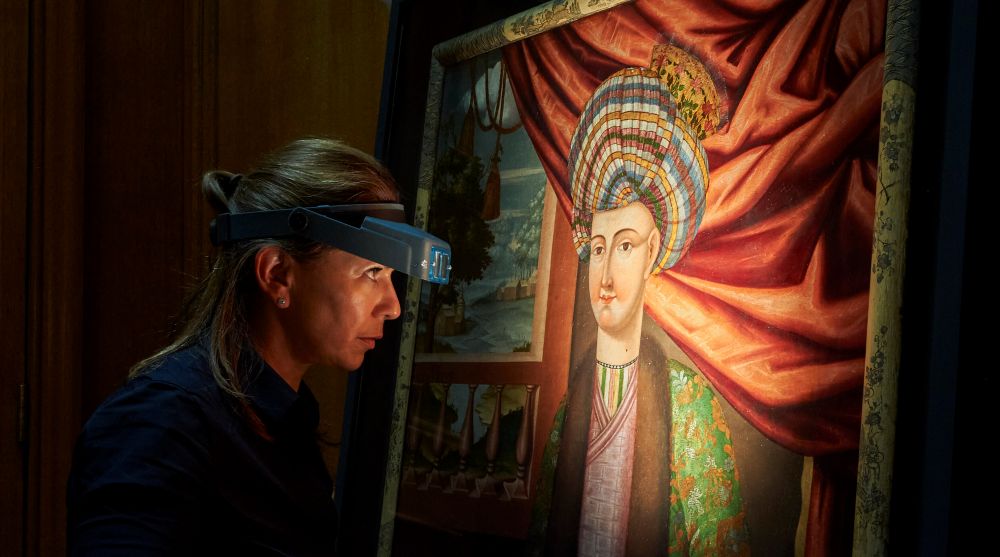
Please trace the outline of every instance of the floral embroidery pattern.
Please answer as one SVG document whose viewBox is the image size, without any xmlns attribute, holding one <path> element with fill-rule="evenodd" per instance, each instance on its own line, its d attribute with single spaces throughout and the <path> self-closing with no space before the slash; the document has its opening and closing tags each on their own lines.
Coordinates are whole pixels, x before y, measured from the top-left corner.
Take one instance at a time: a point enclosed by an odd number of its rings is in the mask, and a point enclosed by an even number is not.
<svg viewBox="0 0 1000 557">
<path fill-rule="evenodd" d="M 669 555 L 749 555 L 749 536 L 732 445 L 731 434 L 714 393 L 704 379 L 678 362 L 671 360 L 670 369 L 673 462 L 671 466 L 670 537 Z"/>
<path fill-rule="evenodd" d="M 884 431 L 883 414 L 884 404 L 876 391 L 885 377 L 888 326 L 883 324 L 873 339 L 873 351 L 865 370 L 864 400 L 866 417 L 864 431 L 866 442 L 862 443 L 858 478 L 859 492 L 858 499 L 861 512 L 869 516 L 869 524 L 879 530 L 887 526 L 886 506 L 886 495 L 880 488 L 877 480 L 882 474 L 882 465 L 886 458 L 878 441 Z"/>
<path fill-rule="evenodd" d="M 704 65 L 693 56 L 677 46 L 665 44 L 653 46 L 650 68 L 658 74 L 660 79 L 666 86 L 684 119 L 696 133 L 700 141 L 711 135 L 719 128 L 721 117 L 719 110 L 720 102 L 715 84 Z"/>
<path fill-rule="evenodd" d="M 907 109 L 906 100 L 898 92 L 884 100 L 882 107 L 882 127 L 880 131 L 880 152 L 882 163 L 879 167 L 878 184 L 879 206 L 873 240 L 872 272 L 879 284 L 894 272 L 899 251 L 896 241 L 890 239 L 896 226 L 893 218 L 885 208 L 889 206 L 895 191 L 899 184 L 897 179 L 901 166 L 906 163 L 902 158 L 911 140 L 909 130 L 900 122 Z"/>
</svg>

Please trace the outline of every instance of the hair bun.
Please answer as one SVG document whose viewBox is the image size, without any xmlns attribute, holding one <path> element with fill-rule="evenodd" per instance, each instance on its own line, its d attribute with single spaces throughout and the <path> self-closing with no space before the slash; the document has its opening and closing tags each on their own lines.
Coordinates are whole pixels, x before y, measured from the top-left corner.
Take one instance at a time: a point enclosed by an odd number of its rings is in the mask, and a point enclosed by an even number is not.
<svg viewBox="0 0 1000 557">
<path fill-rule="evenodd" d="M 202 193 L 218 214 L 232 212 L 232 207 L 230 202 L 243 176 L 225 171 L 217 170 L 206 173 L 203 177 L 202 182 Z"/>
<path fill-rule="evenodd" d="M 235 191 L 238 186 L 240 181 L 243 177 L 243 174 L 229 174 L 226 182 L 223 187 L 227 200 L 232 198 Z"/>
</svg>

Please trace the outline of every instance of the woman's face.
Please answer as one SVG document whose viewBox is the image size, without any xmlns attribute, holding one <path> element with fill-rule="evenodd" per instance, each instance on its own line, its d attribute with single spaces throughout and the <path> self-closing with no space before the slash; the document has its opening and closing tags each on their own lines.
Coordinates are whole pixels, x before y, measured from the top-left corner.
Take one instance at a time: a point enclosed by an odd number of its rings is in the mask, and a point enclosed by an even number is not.
<svg viewBox="0 0 1000 557">
<path fill-rule="evenodd" d="M 295 264 L 294 280 L 289 290 L 288 324 L 293 328 L 289 339 L 297 359 L 308 364 L 319 364 L 352 371 L 360 367 L 365 353 L 373 348 L 376 340 L 382 338 L 384 321 L 400 316 L 400 307 L 391 279 L 392 269 L 338 249 L 325 249 L 318 258 Z"/>
<path fill-rule="evenodd" d="M 612 335 L 626 330 L 641 318 L 644 288 L 659 249 L 659 235 L 650 212 L 642 203 L 635 202 L 614 210 L 596 212 L 593 216 L 591 235 L 591 250 L 589 268 L 589 296 L 596 321 L 601 330 Z"/>
</svg>

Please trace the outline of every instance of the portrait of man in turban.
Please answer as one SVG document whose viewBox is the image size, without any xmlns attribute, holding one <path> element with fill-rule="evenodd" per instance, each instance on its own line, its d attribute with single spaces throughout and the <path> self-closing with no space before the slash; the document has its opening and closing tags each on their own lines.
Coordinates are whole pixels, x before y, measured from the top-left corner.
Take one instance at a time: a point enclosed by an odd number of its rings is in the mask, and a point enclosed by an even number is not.
<svg viewBox="0 0 1000 557">
<path fill-rule="evenodd" d="M 654 551 L 682 555 L 736 555 L 748 553 L 749 541 L 731 436 L 714 392 L 702 377 L 684 364 L 643 349 L 644 286 L 651 276 L 677 263 L 694 237 L 704 212 L 709 170 L 698 138 L 705 133 L 682 111 L 657 72 L 646 68 L 626 68 L 612 75 L 597 88 L 584 109 L 571 143 L 569 170 L 572 188 L 574 245 L 587 267 L 587 297 L 597 325 L 595 356 L 590 373 L 579 373 L 556 420 L 557 450 L 551 442 L 546 459 L 552 474 L 550 504 L 544 524 L 547 554 L 600 555 L 649 554 Z M 675 59 L 686 54 L 673 48 Z"/>
<path fill-rule="evenodd" d="M 536 385 L 534 413 L 519 422 L 517 452 L 521 499 L 480 500 L 479 508 L 496 513 L 478 522 L 455 510 L 469 505 L 436 499 L 440 527 L 489 535 L 489 548 L 499 548 L 497 537 L 509 538 L 508 554 L 561 555 L 835 555 L 851 550 L 856 501 L 869 501 L 859 489 L 859 454 L 870 285 L 880 267 L 872 253 L 880 163 L 880 120 L 886 17 L 884 0 L 861 0 L 838 12 L 822 2 L 782 3 L 636 0 L 585 16 L 570 9 L 575 3 L 545 5 L 448 43 L 437 54 L 445 76 L 470 74 L 463 59 L 499 50 L 519 123 L 546 179 L 546 210 L 553 205 L 550 260 L 539 254 L 540 285 L 561 298 L 535 314 L 535 329 L 551 336 L 531 344 L 532 355 L 487 364 L 468 356 L 452 358 L 455 368 L 423 368 L 426 381 Z M 518 143 L 507 137 L 502 145 L 510 155 Z"/>
</svg>

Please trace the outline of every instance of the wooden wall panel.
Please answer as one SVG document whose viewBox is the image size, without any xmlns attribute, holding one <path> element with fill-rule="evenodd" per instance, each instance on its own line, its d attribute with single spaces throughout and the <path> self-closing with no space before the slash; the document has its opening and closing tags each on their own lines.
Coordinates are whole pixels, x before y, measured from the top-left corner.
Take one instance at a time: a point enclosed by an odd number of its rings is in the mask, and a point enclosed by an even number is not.
<svg viewBox="0 0 1000 557">
<path fill-rule="evenodd" d="M 179 310 L 188 278 L 184 273 L 184 193 L 194 177 L 185 175 L 184 116 L 186 58 L 183 44 L 186 16 L 183 3 L 112 0 L 87 5 L 86 141 L 86 194 L 84 202 L 86 255 L 84 277 L 85 345 L 84 356 L 88 378 L 84 385 L 84 417 L 121 384 L 130 366 L 166 343 L 170 336 L 170 322 Z"/>
<path fill-rule="evenodd" d="M 26 302 L 25 277 L 27 262 L 26 243 L 28 179 L 28 105 L 29 1 L 4 2 L 4 15 L 0 20 L 0 99 L 0 262 L 0 343 L 0 354 L 4 355 L 0 371 L 0 494 L 0 540 L 9 547 L 21 548 L 24 519 L 22 515 L 24 462 L 18 415 L 20 386 L 26 382 L 25 345 L 27 338 L 25 331 Z"/>
<path fill-rule="evenodd" d="M 181 187 L 180 195 L 183 201 L 184 245 L 184 272 L 186 277 L 203 277 L 208 273 L 211 246 L 204 224 L 211 220 L 210 208 L 204 199 L 198 186 L 202 173 L 208 168 L 214 166 L 217 159 L 215 148 L 215 117 L 217 97 L 217 0 L 183 0 L 185 17 L 183 46 L 185 63 L 184 80 L 184 160 L 183 165 L 185 181 Z"/>
<path fill-rule="evenodd" d="M 388 18 L 388 4 L 374 0 L 289 2 L 269 1 L 255 3 L 256 9 L 247 10 L 243 4 L 220 1 L 218 19 L 218 90 L 217 129 L 218 163 L 225 168 L 242 170 L 259 159 L 261 155 L 295 138 L 308 135 L 336 136 L 365 151 L 372 152 L 374 145 Z"/>
<path fill-rule="evenodd" d="M 84 247 L 83 234 L 83 199 L 84 105 L 83 101 L 84 33 L 82 5 L 54 0 L 33 0 L 31 13 L 29 145 L 30 150 L 29 247 L 27 278 L 28 289 L 27 356 L 29 402 L 30 406 L 25 514 L 25 555 L 54 555 L 65 551 L 65 483 L 70 467 L 72 443 L 80 426 L 79 393 L 83 381 L 81 361 L 83 318 L 82 312 Z"/>
</svg>

